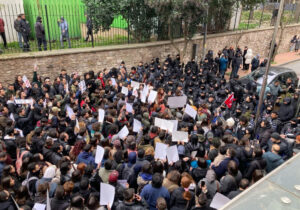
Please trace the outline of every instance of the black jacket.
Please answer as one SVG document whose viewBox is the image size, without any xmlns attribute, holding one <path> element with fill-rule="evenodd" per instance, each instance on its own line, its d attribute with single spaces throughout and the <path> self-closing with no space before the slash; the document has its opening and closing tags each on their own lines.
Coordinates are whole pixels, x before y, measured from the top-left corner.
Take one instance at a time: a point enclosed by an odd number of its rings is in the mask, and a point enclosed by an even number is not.
<svg viewBox="0 0 300 210">
<path fill-rule="evenodd" d="M 130 203 L 125 201 L 121 202 L 117 205 L 116 210 L 140 210 L 149 209 L 147 202 L 142 198 L 141 202 L 139 202 L 135 201 Z"/>
<path fill-rule="evenodd" d="M 20 24 L 20 29 L 23 36 L 26 35 L 28 36 L 30 34 L 31 30 L 29 23 L 26 19 L 21 19 Z"/>
<path fill-rule="evenodd" d="M 282 103 L 280 106 L 280 108 L 278 112 L 279 117 L 281 121 L 285 122 L 291 120 L 293 118 L 294 114 L 294 108 L 291 103 L 291 99 L 289 98 L 285 98 L 284 100 L 287 104 Z"/>
<path fill-rule="evenodd" d="M 191 207 L 195 205 L 194 194 L 194 193 L 190 191 L 191 195 L 192 195 L 192 199 L 189 201 L 188 201 L 183 198 L 184 188 L 180 187 L 179 187 L 172 192 L 170 200 L 170 210 L 178 210 L 187 209 L 191 209 Z"/>
<path fill-rule="evenodd" d="M 37 21 L 35 25 L 35 30 L 37 39 L 38 38 L 44 38 L 45 36 L 45 30 L 43 24 L 42 26 L 42 21 L 40 17 L 37 17 Z"/>
</svg>

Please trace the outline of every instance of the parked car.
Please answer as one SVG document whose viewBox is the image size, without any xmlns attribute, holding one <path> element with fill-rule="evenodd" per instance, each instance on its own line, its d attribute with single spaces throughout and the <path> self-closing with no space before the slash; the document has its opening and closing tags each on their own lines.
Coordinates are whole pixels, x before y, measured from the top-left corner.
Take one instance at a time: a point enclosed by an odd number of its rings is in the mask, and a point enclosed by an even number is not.
<svg viewBox="0 0 300 210">
<path fill-rule="evenodd" d="M 291 69 L 283 67 L 270 67 L 269 73 L 268 74 L 267 87 L 279 80 L 280 84 L 284 84 L 286 82 L 287 78 L 291 78 L 297 87 L 298 87 L 298 83 L 299 79 L 295 71 Z M 250 81 L 248 80 L 255 80 L 256 77 L 257 79 L 256 81 L 257 85 L 257 89 L 259 89 L 260 91 L 263 81 L 263 77 L 265 73 L 266 68 L 264 67 L 256 70 L 245 76 L 240 79 L 241 83 L 245 85 Z"/>
</svg>

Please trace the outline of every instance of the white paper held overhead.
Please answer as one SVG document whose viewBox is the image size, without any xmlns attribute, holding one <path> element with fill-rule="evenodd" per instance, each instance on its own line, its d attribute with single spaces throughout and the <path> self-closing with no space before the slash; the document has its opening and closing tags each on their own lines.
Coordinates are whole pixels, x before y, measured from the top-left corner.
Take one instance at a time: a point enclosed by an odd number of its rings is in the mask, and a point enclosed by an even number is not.
<svg viewBox="0 0 300 210">
<path fill-rule="evenodd" d="M 101 182 L 100 187 L 100 205 L 105 205 L 103 206 L 109 205 L 111 207 L 113 203 L 115 195 L 115 187 L 114 187 L 111 185 L 104 183 Z"/>
</svg>

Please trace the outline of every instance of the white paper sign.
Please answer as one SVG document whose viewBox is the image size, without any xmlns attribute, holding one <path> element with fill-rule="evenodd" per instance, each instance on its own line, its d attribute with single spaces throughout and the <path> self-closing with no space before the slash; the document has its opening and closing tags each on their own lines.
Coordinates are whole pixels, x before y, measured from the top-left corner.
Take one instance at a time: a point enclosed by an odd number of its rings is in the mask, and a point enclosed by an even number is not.
<svg viewBox="0 0 300 210">
<path fill-rule="evenodd" d="M 210 207 L 217 209 L 218 209 L 222 208 L 225 204 L 229 202 L 230 200 L 229 198 L 225 196 L 220 193 L 217 192 L 213 198 L 212 203 L 211 201 Z"/>
<path fill-rule="evenodd" d="M 103 123 L 105 115 L 105 111 L 102 109 L 98 109 L 98 122 Z"/>
<path fill-rule="evenodd" d="M 129 131 L 126 125 L 119 131 L 118 135 L 119 137 L 120 138 L 124 140 L 128 135 L 129 133 Z"/>
<path fill-rule="evenodd" d="M 142 123 L 138 120 L 134 119 L 133 124 L 133 132 L 134 132 L 138 133 L 142 127 Z"/>
<path fill-rule="evenodd" d="M 114 86 L 117 84 L 115 78 L 111 78 L 112 84 Z"/>
<path fill-rule="evenodd" d="M 35 203 L 33 207 L 33 210 L 45 210 L 46 206 L 46 204 L 36 203 Z"/>
<path fill-rule="evenodd" d="M 151 90 L 149 95 L 148 98 L 148 103 L 150 103 L 150 104 L 154 102 L 157 96 L 157 91 Z"/>
<path fill-rule="evenodd" d="M 97 148 L 95 158 L 95 163 L 99 164 L 99 162 L 100 164 L 103 158 L 104 152 L 104 148 L 98 145 L 97 144 Z"/>
<path fill-rule="evenodd" d="M 15 122 L 14 116 L 12 112 L 9 117 L 11 120 Z"/>
<path fill-rule="evenodd" d="M 187 96 L 179 96 L 177 97 L 169 97 L 168 100 L 167 105 L 171 108 L 180 108 L 185 106 L 187 101 Z"/>
<path fill-rule="evenodd" d="M 83 92 L 86 90 L 86 85 L 84 80 L 83 80 L 79 83 L 79 87 L 82 93 Z"/>
<path fill-rule="evenodd" d="M 135 81 L 131 81 L 131 87 L 134 89 L 139 89 L 140 85 L 140 83 Z"/>
<path fill-rule="evenodd" d="M 67 113 L 69 118 L 72 119 L 72 117 L 74 114 L 74 113 L 73 109 L 69 106 L 67 104 L 66 109 Z"/>
<path fill-rule="evenodd" d="M 154 158 L 157 159 L 164 160 L 166 159 L 166 155 L 167 155 L 166 151 L 168 147 L 168 145 L 161 143 L 156 143 L 155 150 L 155 154 Z"/>
<path fill-rule="evenodd" d="M 128 88 L 123 86 L 122 85 L 121 93 L 123 93 L 126 97 L 128 94 Z"/>
<path fill-rule="evenodd" d="M 185 109 L 185 113 L 187 114 L 194 119 L 195 119 L 196 115 L 197 115 L 197 111 L 194 109 L 188 104 L 187 104 Z"/>
<path fill-rule="evenodd" d="M 25 84 L 27 88 L 31 86 L 30 83 L 30 82 L 25 75 L 22 77 L 22 79 Z"/>
<path fill-rule="evenodd" d="M 115 195 L 115 187 L 114 187 L 111 185 L 101 182 L 100 187 L 100 205 L 105 205 L 103 206 L 109 205 L 111 207 L 113 203 Z"/>
<path fill-rule="evenodd" d="M 191 156 L 193 158 L 195 158 L 197 154 L 198 151 L 192 151 Z"/>
<path fill-rule="evenodd" d="M 155 126 L 156 126 L 171 133 L 172 133 L 174 129 L 174 125 L 177 123 L 170 120 L 161 119 L 159 118 L 155 118 Z"/>
<path fill-rule="evenodd" d="M 177 147 L 175 144 L 174 146 L 168 147 L 166 151 L 166 154 L 168 159 L 168 163 L 174 162 L 172 163 L 174 163 L 179 160 L 179 157 Z"/>
<path fill-rule="evenodd" d="M 172 136 L 172 141 L 175 142 L 181 141 L 184 142 L 188 142 L 188 132 L 180 131 L 173 131 Z"/>
<path fill-rule="evenodd" d="M 177 131 L 178 125 L 178 120 L 170 120 L 173 124 L 173 132 L 176 131 Z"/>
<path fill-rule="evenodd" d="M 14 102 L 15 100 L 15 104 L 32 104 L 33 102 L 33 100 L 31 99 L 15 99 Z"/>
<path fill-rule="evenodd" d="M 130 113 L 132 113 L 133 112 L 133 108 L 131 104 L 127 103 L 126 104 L 126 111 Z"/>
</svg>

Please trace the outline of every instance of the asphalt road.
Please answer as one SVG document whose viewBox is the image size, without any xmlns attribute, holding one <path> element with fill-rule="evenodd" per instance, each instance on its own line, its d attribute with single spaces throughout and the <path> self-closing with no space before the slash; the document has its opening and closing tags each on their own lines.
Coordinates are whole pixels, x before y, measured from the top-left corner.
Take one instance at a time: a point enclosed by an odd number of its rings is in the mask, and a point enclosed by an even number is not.
<svg viewBox="0 0 300 210">
<path fill-rule="evenodd" d="M 294 70 L 296 73 L 299 79 L 300 79 L 300 60 L 297 61 L 293 62 L 292 62 L 288 64 L 283 65 L 281 66 L 286 67 Z"/>
</svg>

